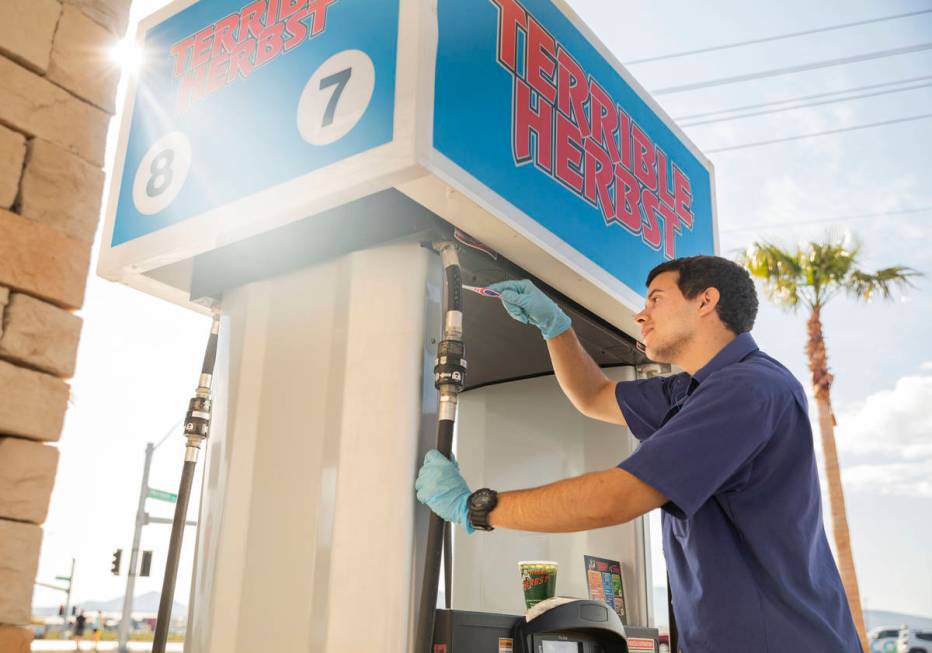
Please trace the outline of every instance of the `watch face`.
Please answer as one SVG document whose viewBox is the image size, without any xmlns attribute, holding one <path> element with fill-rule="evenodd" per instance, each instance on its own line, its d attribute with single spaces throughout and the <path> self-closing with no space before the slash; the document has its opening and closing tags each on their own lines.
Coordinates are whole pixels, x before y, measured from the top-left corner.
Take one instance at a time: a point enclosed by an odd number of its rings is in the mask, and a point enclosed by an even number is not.
<svg viewBox="0 0 932 653">
<path fill-rule="evenodd" d="M 470 497 L 469 504 L 470 507 L 476 510 L 481 510 L 490 508 L 496 501 L 496 496 L 493 491 L 486 489 L 481 489 L 476 492 Z"/>
</svg>

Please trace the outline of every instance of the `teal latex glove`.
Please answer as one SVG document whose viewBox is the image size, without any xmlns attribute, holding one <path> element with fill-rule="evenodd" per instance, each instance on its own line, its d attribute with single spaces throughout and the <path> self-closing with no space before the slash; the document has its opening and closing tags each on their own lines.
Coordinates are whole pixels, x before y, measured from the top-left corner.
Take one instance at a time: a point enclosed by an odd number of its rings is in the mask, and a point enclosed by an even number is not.
<svg viewBox="0 0 932 653">
<path fill-rule="evenodd" d="M 431 449 L 426 455 L 415 484 L 418 500 L 429 507 L 433 512 L 445 520 L 463 525 L 467 532 L 471 534 L 475 530 L 469 522 L 467 501 L 471 491 L 459 471 L 459 467 L 455 460 L 451 461 L 435 449 Z"/>
<path fill-rule="evenodd" d="M 561 334 L 571 327 L 571 320 L 554 302 L 528 280 L 519 280 L 515 281 L 504 281 L 490 285 L 488 288 L 499 292 L 504 306 L 508 313 L 515 319 L 526 324 L 530 324 L 539 328 L 544 338 L 548 340 Z"/>
</svg>

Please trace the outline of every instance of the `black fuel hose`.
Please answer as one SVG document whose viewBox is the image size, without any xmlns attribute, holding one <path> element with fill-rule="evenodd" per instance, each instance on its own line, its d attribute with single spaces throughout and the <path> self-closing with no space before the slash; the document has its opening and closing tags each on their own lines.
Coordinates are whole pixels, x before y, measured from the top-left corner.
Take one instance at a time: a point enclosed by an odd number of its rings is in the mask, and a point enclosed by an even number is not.
<svg viewBox="0 0 932 653">
<path fill-rule="evenodd" d="M 458 394 L 464 387 L 466 368 L 465 349 L 462 338 L 462 319 L 463 297 L 461 272 L 455 242 L 436 243 L 433 248 L 440 252 L 444 268 L 444 287 L 445 307 L 443 337 L 439 344 L 434 374 L 435 385 L 439 391 L 438 425 L 436 449 L 447 458 L 451 457 Z M 451 576 L 451 564 L 449 526 L 442 518 L 431 512 L 428 531 L 421 597 L 416 625 L 414 653 L 432 653 L 434 634 L 434 625 L 441 561 L 444 551 L 446 604 L 450 606 Z"/>
<path fill-rule="evenodd" d="M 164 653 L 168 635 L 178 567 L 188 507 L 199 448 L 209 433 L 211 409 L 211 384 L 216 357 L 219 333 L 219 315 L 215 315 L 212 322 L 211 330 L 195 395 L 190 401 L 184 422 L 184 430 L 187 441 L 185 456 L 175 509 L 153 643 L 152 653 Z"/>
</svg>

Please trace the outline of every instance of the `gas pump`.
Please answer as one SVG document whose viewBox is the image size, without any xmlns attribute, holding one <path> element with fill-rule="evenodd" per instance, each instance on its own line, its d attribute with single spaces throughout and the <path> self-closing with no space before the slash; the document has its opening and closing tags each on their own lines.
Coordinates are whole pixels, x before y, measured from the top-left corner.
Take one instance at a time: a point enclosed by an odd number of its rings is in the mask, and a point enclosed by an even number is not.
<svg viewBox="0 0 932 653">
<path fill-rule="evenodd" d="M 338 3 L 225 0 L 177 0 L 141 22 L 136 38 L 148 59 L 128 84 L 98 270 L 103 277 L 218 318 L 220 327 L 210 390 L 213 394 L 185 648 L 192 653 L 243 653 L 260 650 L 444 653 L 476 651 L 469 634 L 499 632 L 494 651 L 653 650 L 651 592 L 648 534 L 642 520 L 590 533 L 551 535 L 495 532 L 476 537 L 441 529 L 413 496 L 417 467 L 427 449 L 449 442 L 473 487 L 521 488 L 615 464 L 635 446 L 628 432 L 585 419 L 559 393 L 544 342 L 506 315 L 497 299 L 480 290 L 497 280 L 530 278 L 570 316 L 581 342 L 612 378 L 630 380 L 647 360 L 637 346 L 635 320 L 647 271 L 667 258 L 717 252 L 712 165 L 562 0 L 342 0 Z M 574 599 L 527 620 L 516 563 L 529 558 L 559 562 L 558 594 Z M 617 566 L 601 590 L 585 564 L 588 556 Z"/>
</svg>

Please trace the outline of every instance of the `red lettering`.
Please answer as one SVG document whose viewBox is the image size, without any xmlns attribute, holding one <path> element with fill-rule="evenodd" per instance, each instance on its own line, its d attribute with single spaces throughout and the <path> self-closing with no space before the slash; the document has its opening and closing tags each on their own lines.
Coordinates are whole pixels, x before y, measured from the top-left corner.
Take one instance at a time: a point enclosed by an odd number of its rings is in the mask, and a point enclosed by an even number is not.
<svg viewBox="0 0 932 653">
<path fill-rule="evenodd" d="M 307 0 L 282 0 L 279 12 L 279 21 L 285 21 L 294 14 L 301 11 L 302 15 L 307 3 Z"/>
<path fill-rule="evenodd" d="M 634 142 L 634 169 L 635 175 L 640 182 L 655 192 L 657 188 L 657 176 L 655 166 L 655 155 L 654 146 L 651 140 L 640 128 L 635 122 L 632 126 L 632 134 Z"/>
<path fill-rule="evenodd" d="M 253 71 L 252 57 L 256 48 L 256 41 L 252 39 L 237 43 L 236 50 L 231 54 L 230 81 L 235 78 L 237 74 L 244 78 L 248 77 Z"/>
<path fill-rule="evenodd" d="M 678 218 L 687 228 L 692 229 L 693 223 L 693 214 L 691 210 L 692 200 L 690 180 L 681 170 L 674 165 L 673 170 L 674 181 L 675 211 Z"/>
<path fill-rule="evenodd" d="M 267 27 L 277 22 L 276 16 L 278 12 L 279 6 L 279 0 L 268 0 L 266 12 L 264 22 Z"/>
<path fill-rule="evenodd" d="M 284 23 L 277 23 L 266 29 L 258 39 L 255 66 L 258 67 L 267 63 L 276 57 L 281 53 L 283 45 L 282 38 L 284 27 Z"/>
<path fill-rule="evenodd" d="M 670 192 L 670 187 L 668 182 L 667 169 L 668 160 L 664 152 L 659 147 L 656 148 L 658 180 L 658 191 L 661 202 L 672 208 L 674 205 L 673 197 Z"/>
<path fill-rule="evenodd" d="M 642 219 L 638 207 L 639 194 L 637 182 L 632 173 L 621 165 L 615 165 L 615 171 L 616 183 L 615 187 L 616 203 L 616 216 L 623 226 L 634 234 L 641 233 Z"/>
<path fill-rule="evenodd" d="M 607 149 L 613 162 L 618 162 L 621 158 L 614 135 L 618 127 L 618 115 L 614 109 L 614 104 L 606 91 L 599 86 L 593 79 L 590 84 L 590 108 L 593 138 L 603 147 Z"/>
<path fill-rule="evenodd" d="M 654 249 L 659 249 L 661 245 L 663 235 L 659 225 L 656 213 L 660 205 L 658 198 L 648 188 L 643 188 L 641 191 L 640 203 L 644 210 L 644 226 L 642 234 L 642 240 Z"/>
<path fill-rule="evenodd" d="M 326 26 L 327 8 L 337 0 L 310 0 L 308 7 L 308 15 L 313 15 L 313 21 L 311 27 L 311 36 L 316 35 L 325 30 Z"/>
<path fill-rule="evenodd" d="M 242 9 L 240 15 L 240 27 L 238 37 L 238 41 L 241 43 L 247 40 L 251 33 L 254 37 L 258 38 L 263 30 L 263 26 L 260 17 L 264 13 L 265 7 L 265 0 L 257 0 Z"/>
<path fill-rule="evenodd" d="M 208 66 L 201 66 L 201 67 L 188 70 L 182 78 L 176 104 L 176 110 L 180 112 L 184 111 L 191 103 L 202 97 L 205 93 L 205 83 Z"/>
<path fill-rule="evenodd" d="M 499 19 L 498 28 L 498 60 L 513 73 L 516 73 L 517 29 L 527 30 L 527 12 L 514 0 L 491 0 L 498 8 Z"/>
<path fill-rule="evenodd" d="M 608 153 L 591 139 L 585 139 L 585 183 L 586 189 L 585 194 L 588 200 L 595 203 L 596 197 L 604 219 L 607 224 L 611 223 L 615 216 L 615 207 L 609 189 L 612 183 L 614 174 L 613 165 Z"/>
<path fill-rule="evenodd" d="M 515 78 L 515 110 L 514 114 L 515 126 L 513 132 L 515 141 L 513 146 L 513 150 L 518 161 L 522 162 L 530 159 L 530 134 L 533 130 L 537 137 L 536 150 L 536 164 L 548 172 L 552 171 L 552 160 L 553 138 L 552 129 L 553 107 L 537 95 L 537 111 L 533 109 L 531 102 L 531 91 L 528 85 L 519 78 Z"/>
<path fill-rule="evenodd" d="M 554 40 L 533 17 L 529 15 L 529 23 L 527 51 L 527 64 L 526 77 L 529 84 L 552 104 L 556 101 L 556 88 L 553 81 L 556 65 L 555 61 L 556 55 Z"/>
<path fill-rule="evenodd" d="M 175 59 L 174 72 L 174 77 L 181 77 L 185 72 L 187 57 L 187 51 L 193 48 L 195 37 L 191 36 L 173 45 L 171 49 L 171 53 Z"/>
<path fill-rule="evenodd" d="M 213 44 L 210 54 L 211 59 L 219 56 L 224 52 L 228 54 L 234 50 L 235 46 L 233 35 L 239 24 L 239 14 L 234 14 L 224 18 L 217 22 Z"/>
<path fill-rule="evenodd" d="M 667 259 L 671 259 L 675 258 L 675 236 L 681 232 L 679 221 L 676 216 L 672 207 L 661 203 L 658 208 L 663 218 L 664 224 L 664 255 Z"/>
<path fill-rule="evenodd" d="M 212 57 L 207 67 L 208 71 L 207 74 L 206 93 L 209 94 L 221 88 L 229 83 L 229 74 L 230 54 L 224 54 L 217 57 Z"/>
<path fill-rule="evenodd" d="M 619 107 L 618 108 L 621 126 L 620 132 L 621 150 L 621 160 L 624 166 L 629 170 L 633 170 L 632 158 L 631 125 L 630 117 Z"/>
<path fill-rule="evenodd" d="M 196 33 L 191 57 L 190 68 L 196 68 L 209 60 L 212 47 L 212 42 L 214 30 L 214 26 L 212 25 Z"/>
<path fill-rule="evenodd" d="M 583 181 L 582 175 L 578 172 L 582 159 L 582 136 L 578 128 L 566 116 L 558 112 L 556 116 L 556 165 L 555 176 L 577 192 L 582 191 Z"/>
<path fill-rule="evenodd" d="M 308 31 L 303 19 L 307 16 L 307 12 L 303 10 L 295 14 L 290 15 L 285 24 L 287 32 L 291 35 L 284 43 L 284 50 L 288 51 L 298 45 L 307 37 Z"/>
<path fill-rule="evenodd" d="M 579 65 L 564 48 L 559 46 L 557 56 L 558 65 L 557 106 L 562 113 L 574 119 L 584 137 L 589 135 L 590 129 L 584 108 L 588 95 L 588 89 L 585 83 L 586 75 Z"/>
</svg>

